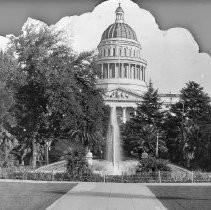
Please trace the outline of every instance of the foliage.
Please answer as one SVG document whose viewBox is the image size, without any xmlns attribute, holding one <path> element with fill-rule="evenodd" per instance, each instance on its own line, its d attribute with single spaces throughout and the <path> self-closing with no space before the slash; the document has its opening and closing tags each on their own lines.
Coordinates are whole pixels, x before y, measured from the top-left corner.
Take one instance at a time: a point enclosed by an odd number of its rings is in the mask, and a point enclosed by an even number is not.
<svg viewBox="0 0 211 210">
<path fill-rule="evenodd" d="M 14 119 L 11 115 L 9 111 L 13 103 L 13 93 L 9 85 L 11 76 L 14 71 L 16 64 L 16 63 L 12 58 L 11 56 L 7 54 L 0 51 L 0 167 L 10 167 L 17 164 L 17 162 L 15 158 L 12 154 L 10 154 L 11 151 L 15 145 L 16 139 L 8 133 L 5 127 L 7 127 L 7 124 L 11 125 L 11 126 L 15 124 L 15 120 Z"/>
<path fill-rule="evenodd" d="M 167 166 L 168 162 L 168 161 L 161 159 L 157 159 L 153 157 L 149 157 L 149 158 L 142 159 L 141 158 L 140 163 L 136 171 L 136 173 L 144 172 L 157 171 L 170 171 L 170 167 Z"/>
<path fill-rule="evenodd" d="M 211 111 L 210 100 L 207 94 L 203 90 L 201 86 L 195 82 L 191 81 L 186 84 L 186 86 L 181 91 L 180 101 L 172 106 L 166 118 L 166 121 L 164 125 L 166 131 L 167 139 L 168 139 L 167 144 L 169 151 L 170 159 L 175 162 L 180 163 L 187 167 L 197 165 L 210 158 L 210 146 L 211 129 Z"/>
<path fill-rule="evenodd" d="M 76 83 L 80 91 L 80 105 L 83 115 L 80 121 L 79 126 L 75 129 L 71 129 L 70 134 L 72 138 L 95 151 L 101 150 L 105 143 L 104 139 L 106 135 L 106 125 L 108 122 L 108 118 L 109 114 L 108 111 L 108 107 L 104 105 L 104 103 L 101 90 L 96 88 L 96 84 L 97 68 L 96 64 L 92 57 L 92 54 L 87 52 L 88 53 L 81 53 L 78 57 L 72 64 L 76 67 L 75 72 Z"/>
<path fill-rule="evenodd" d="M 12 149 L 17 145 L 17 140 L 10 134 L 5 130 L 3 129 L 1 130 L 0 131 L 0 168 L 9 167 L 11 167 L 15 165 L 18 165 L 18 161 L 17 160 L 13 154 L 11 154 Z"/>
<path fill-rule="evenodd" d="M 72 134 L 74 130 L 78 133 L 89 134 L 88 136 L 96 136 L 90 139 L 89 145 L 96 146 L 99 142 L 103 142 L 104 126 L 106 119 L 105 115 L 106 110 L 100 90 L 96 89 L 95 82 L 96 67 L 91 52 L 83 53 L 78 56 L 72 54 L 71 49 L 61 44 L 61 39 L 60 32 L 57 33 L 46 27 L 41 28 L 37 31 L 32 25 L 24 30 L 22 34 L 18 37 L 11 37 L 11 42 L 10 55 L 15 56 L 17 65 L 15 69 L 9 77 L 8 81 L 8 85 L 13 92 L 14 98 L 14 102 L 10 112 L 15 118 L 17 122 L 15 126 L 9 127 L 10 131 L 19 141 L 21 146 L 14 152 L 23 158 L 22 154 L 32 154 L 32 163 L 35 168 L 38 151 L 47 142 L 52 142 L 53 139 L 70 139 L 70 141 L 80 140 L 80 144 L 87 142 L 82 140 L 80 135 L 76 139 Z"/>
<path fill-rule="evenodd" d="M 142 103 L 138 104 L 137 111 L 136 109 L 137 114 L 136 117 L 133 118 L 134 122 L 151 125 L 153 125 L 158 128 L 162 127 L 161 126 L 163 115 L 164 114 L 162 110 L 162 102 L 161 102 L 158 94 L 158 90 L 155 90 L 151 81 L 150 79 L 147 92 L 143 95 L 143 99 Z"/>
<path fill-rule="evenodd" d="M 14 59 L 9 55 L 0 51 L 0 127 L 3 127 L 4 124 L 8 123 L 12 125 L 15 123 L 15 122 L 11 115 L 10 116 L 9 110 L 13 102 L 13 93 L 9 85 L 11 81 L 10 81 L 14 72 L 16 65 L 17 65 Z"/>
<path fill-rule="evenodd" d="M 127 122 L 125 126 L 122 127 L 122 134 L 125 148 L 130 156 L 131 151 L 136 153 L 138 152 L 140 157 L 144 150 L 151 154 L 155 154 L 157 136 L 159 132 L 159 152 L 166 152 L 164 137 L 162 130 L 162 126 L 164 113 L 161 111 L 162 103 L 159 98 L 158 91 L 154 89 L 151 80 L 149 83 L 148 90 L 143 96 L 143 102 L 139 104 L 136 111 L 136 115 L 133 115 L 131 119 Z"/>
<path fill-rule="evenodd" d="M 92 173 L 85 158 L 85 151 L 81 148 L 77 148 L 76 146 L 76 148 L 71 150 L 70 153 L 68 153 L 66 157 L 67 161 L 67 169 L 68 177 L 70 177 L 72 179 L 77 179 L 81 180 L 83 177 L 87 177 L 92 176 Z"/>
<path fill-rule="evenodd" d="M 54 181 L 75 181 L 98 182 L 103 182 L 126 183 L 160 183 L 158 182 L 167 183 L 175 183 L 206 182 L 211 182 L 211 177 L 210 173 L 195 172 L 191 173 L 184 173 L 166 171 L 152 172 L 141 172 L 135 175 L 109 175 L 101 176 L 97 174 L 92 174 L 92 176 L 84 176 L 79 178 L 75 177 L 76 178 L 69 177 L 67 173 L 48 172 L 46 173 L 38 173 L 31 170 L 22 170 L 18 168 L 5 168 L 0 170 L 0 179 L 12 179 L 31 180 Z"/>
</svg>

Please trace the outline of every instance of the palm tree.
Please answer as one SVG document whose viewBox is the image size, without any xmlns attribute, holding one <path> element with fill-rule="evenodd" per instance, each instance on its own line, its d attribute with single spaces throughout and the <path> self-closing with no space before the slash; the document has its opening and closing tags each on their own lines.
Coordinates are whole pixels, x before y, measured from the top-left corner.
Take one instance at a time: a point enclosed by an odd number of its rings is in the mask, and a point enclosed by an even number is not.
<svg viewBox="0 0 211 210">
<path fill-rule="evenodd" d="M 158 132 L 158 131 L 155 126 L 154 126 L 147 124 L 140 128 L 138 134 L 135 135 L 130 142 L 131 142 L 131 146 L 137 150 L 141 148 L 142 148 L 142 150 L 152 154 L 155 154 L 156 152 L 157 140 L 158 142 L 158 150 L 162 152 L 166 152 L 167 150 L 166 145 L 163 139 L 163 134 L 161 131 L 159 134 L 159 138 L 157 138 Z"/>
<path fill-rule="evenodd" d="M 177 140 L 179 143 L 180 147 L 180 151 L 182 151 L 184 161 L 185 159 L 186 161 L 186 166 L 189 167 L 190 167 L 190 160 L 192 160 L 194 158 L 195 154 L 196 144 L 197 144 L 199 139 L 198 137 L 199 127 L 193 120 L 189 119 L 185 119 L 183 122 L 183 126 L 182 126 L 177 129 L 181 130 L 178 135 Z"/>
<path fill-rule="evenodd" d="M 103 146 L 105 141 L 104 140 L 103 136 L 102 136 L 101 132 L 96 131 L 95 133 L 92 133 L 88 131 L 84 130 L 76 129 L 78 130 L 71 130 L 70 133 L 71 140 L 72 138 L 77 145 L 78 143 L 84 146 L 87 153 L 88 149 L 93 149 L 95 151 L 101 150 Z"/>
</svg>

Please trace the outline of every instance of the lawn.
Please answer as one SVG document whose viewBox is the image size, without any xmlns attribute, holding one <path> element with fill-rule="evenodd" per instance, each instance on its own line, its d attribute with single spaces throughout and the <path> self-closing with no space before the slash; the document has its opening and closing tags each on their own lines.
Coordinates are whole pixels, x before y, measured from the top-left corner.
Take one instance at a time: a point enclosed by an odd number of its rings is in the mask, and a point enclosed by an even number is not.
<svg viewBox="0 0 211 210">
<path fill-rule="evenodd" d="M 78 184 L 70 183 L 14 183 L 0 182 L 0 209 L 7 210 L 25 210 L 23 209 L 32 210 L 43 210 L 45 209 L 55 201 L 63 195 L 72 188 Z"/>
<path fill-rule="evenodd" d="M 210 210 L 211 208 L 211 186 L 148 186 L 148 187 L 162 203 L 167 209 L 172 210 L 178 210 L 183 209 L 187 210 L 189 209 L 206 210 Z"/>
</svg>

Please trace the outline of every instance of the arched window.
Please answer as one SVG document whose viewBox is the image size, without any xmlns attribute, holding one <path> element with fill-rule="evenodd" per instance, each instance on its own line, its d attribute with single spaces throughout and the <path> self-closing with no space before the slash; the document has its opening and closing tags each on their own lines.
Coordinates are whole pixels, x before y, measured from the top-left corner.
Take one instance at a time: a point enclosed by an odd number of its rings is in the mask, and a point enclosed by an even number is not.
<svg viewBox="0 0 211 210">
<path fill-rule="evenodd" d="M 115 56 L 115 48 L 113 48 L 113 56 Z"/>
<path fill-rule="evenodd" d="M 129 57 L 131 57 L 131 49 L 129 49 Z"/>
<path fill-rule="evenodd" d="M 120 47 L 119 56 L 123 55 L 122 54 L 122 49 Z"/>
<path fill-rule="evenodd" d="M 106 49 L 104 49 L 104 58 L 106 55 Z"/>
<path fill-rule="evenodd" d="M 127 55 L 127 51 L 125 47 L 124 49 L 124 55 L 126 58 Z"/>
</svg>

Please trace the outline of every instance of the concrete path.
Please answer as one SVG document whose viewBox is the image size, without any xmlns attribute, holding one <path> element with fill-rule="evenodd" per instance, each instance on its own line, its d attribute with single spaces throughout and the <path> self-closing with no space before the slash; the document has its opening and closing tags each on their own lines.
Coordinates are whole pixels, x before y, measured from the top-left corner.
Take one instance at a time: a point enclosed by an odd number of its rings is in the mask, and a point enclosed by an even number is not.
<svg viewBox="0 0 211 210">
<path fill-rule="evenodd" d="M 146 185 L 135 183 L 136 184 L 118 183 L 79 183 L 79 184 L 59 199 L 49 207 L 48 206 L 47 210 L 167 210 L 158 199 L 156 199 L 155 195 L 148 189 Z"/>
</svg>

